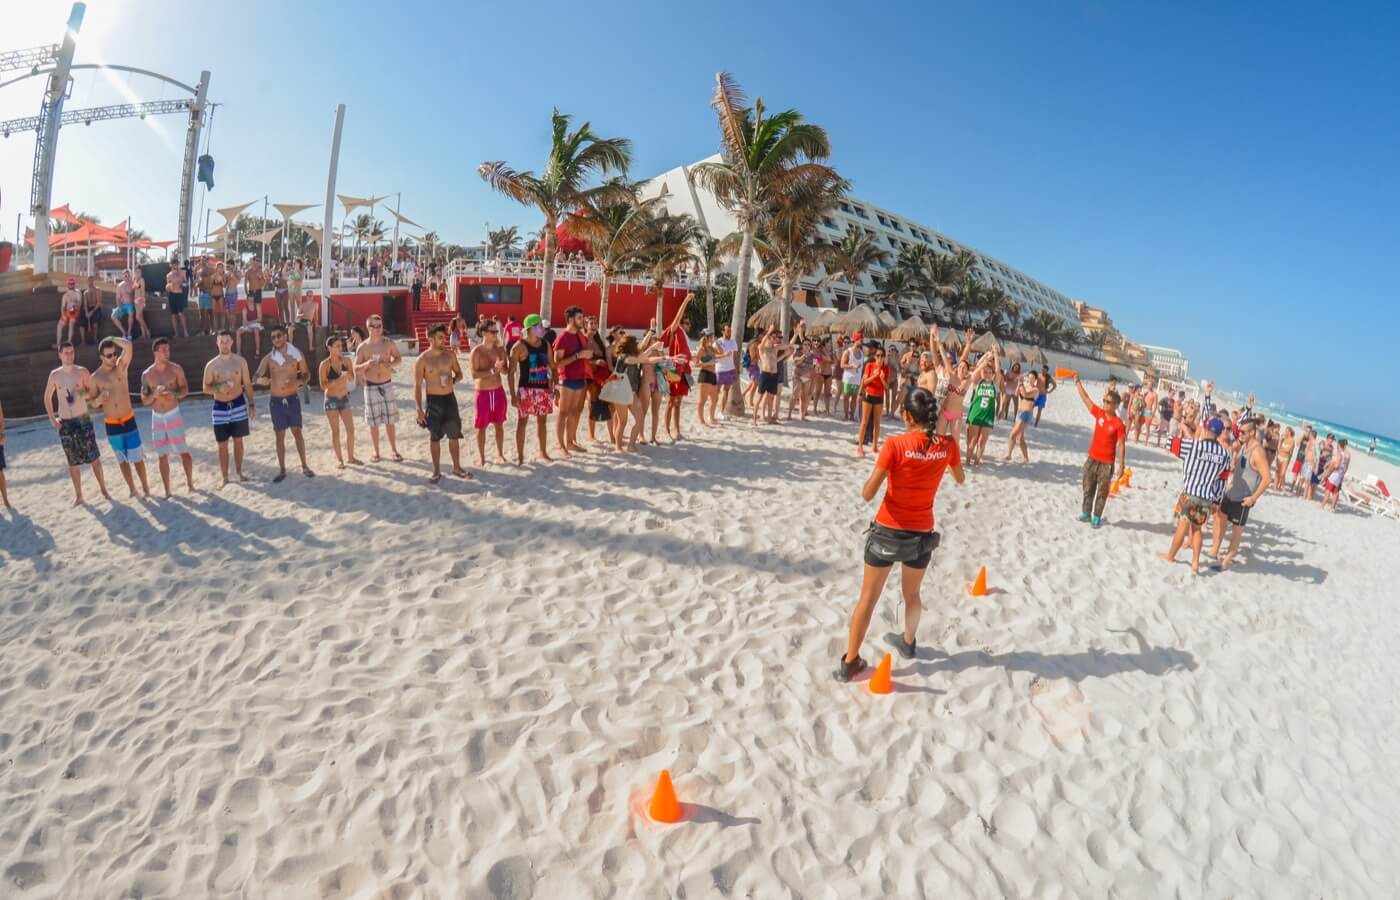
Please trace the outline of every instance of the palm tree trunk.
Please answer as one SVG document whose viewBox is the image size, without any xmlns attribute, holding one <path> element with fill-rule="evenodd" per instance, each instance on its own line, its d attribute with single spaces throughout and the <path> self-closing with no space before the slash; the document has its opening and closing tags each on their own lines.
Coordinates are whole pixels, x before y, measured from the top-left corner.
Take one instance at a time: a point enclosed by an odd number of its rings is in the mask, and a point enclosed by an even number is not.
<svg viewBox="0 0 1400 900">
<path fill-rule="evenodd" d="M 607 269 L 603 267 L 600 282 L 599 332 L 606 335 L 608 326 L 607 324 L 609 289 L 609 275 Z"/>
<path fill-rule="evenodd" d="M 706 296 L 707 326 L 712 336 L 716 335 L 715 326 L 715 313 L 712 292 L 712 287 L 711 270 L 707 265 L 705 273 L 706 281 Z"/>
<path fill-rule="evenodd" d="M 779 314 L 780 331 L 785 341 L 788 337 L 791 329 L 790 312 L 790 307 L 792 288 L 792 280 L 784 268 L 783 273 L 780 277 L 780 285 L 777 299 L 781 304 Z"/>
<path fill-rule="evenodd" d="M 746 341 L 745 328 L 747 317 L 747 295 L 749 287 L 751 260 L 753 252 L 754 224 L 749 223 L 745 225 L 740 251 L 739 268 L 736 284 L 731 323 L 733 337 L 742 347 Z M 745 411 L 743 392 L 736 387 L 730 393 L 729 414 L 742 417 Z"/>
<path fill-rule="evenodd" d="M 547 218 L 544 239 L 545 244 L 544 267 L 541 292 L 540 315 L 543 320 L 547 321 L 551 320 L 552 293 L 554 281 L 556 228 L 556 222 L 551 218 Z"/>
<path fill-rule="evenodd" d="M 658 333 L 666 328 L 668 325 L 664 317 L 664 282 L 658 279 L 655 283 L 656 293 L 656 306 L 655 311 Z"/>
</svg>

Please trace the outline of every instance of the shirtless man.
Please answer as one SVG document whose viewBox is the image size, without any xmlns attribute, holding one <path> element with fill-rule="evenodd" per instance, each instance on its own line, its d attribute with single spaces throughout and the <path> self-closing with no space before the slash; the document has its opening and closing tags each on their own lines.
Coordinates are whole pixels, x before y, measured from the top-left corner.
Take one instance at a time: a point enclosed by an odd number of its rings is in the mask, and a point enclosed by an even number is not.
<svg viewBox="0 0 1400 900">
<path fill-rule="evenodd" d="M 180 264 L 178 256 L 172 258 L 171 267 L 165 279 L 165 289 L 171 317 L 173 333 L 177 336 L 189 337 L 186 319 L 186 311 L 188 304 L 188 299 L 185 269 Z"/>
<path fill-rule="evenodd" d="M 394 401 L 393 371 L 401 363 L 401 355 L 395 343 L 385 336 L 382 317 L 373 314 L 366 320 L 370 338 L 360 344 L 355 353 L 355 374 L 364 386 L 365 417 L 370 429 L 372 452 L 371 461 L 377 462 L 381 460 L 379 430 L 383 428 L 387 436 L 391 456 L 394 461 L 404 460 L 397 449 L 395 424 L 398 417 Z"/>
<path fill-rule="evenodd" d="M 245 480 L 242 466 L 244 454 L 243 440 L 250 434 L 250 422 L 256 415 L 252 381 L 246 361 L 240 356 L 233 353 L 234 334 L 225 328 L 217 333 L 216 340 L 218 355 L 206 364 L 202 381 L 203 391 L 213 396 L 212 423 L 219 456 L 222 479 L 221 488 L 227 485 L 229 478 L 228 442 L 232 439 L 235 471 L 240 482 Z"/>
<path fill-rule="evenodd" d="M 201 258 L 194 270 L 194 283 L 192 289 L 195 293 L 194 304 L 198 334 L 208 334 L 212 329 L 212 299 L 210 293 L 210 283 L 212 271 L 212 266 L 207 258 Z"/>
<path fill-rule="evenodd" d="M 544 327 L 538 314 L 529 314 L 523 321 L 522 339 L 510 348 L 510 358 L 513 364 L 507 370 L 510 397 L 517 414 L 516 438 L 517 464 L 523 466 L 525 435 L 528 419 L 532 417 L 536 418 L 539 459 L 547 462 L 552 460 L 547 451 L 547 418 L 553 411 L 554 370 L 550 363 L 551 348 L 544 338 Z"/>
<path fill-rule="evenodd" d="M 269 331 L 273 349 L 260 363 L 254 379 L 255 384 L 270 386 L 269 412 L 274 431 L 279 473 L 272 479 L 275 484 L 286 479 L 285 453 L 285 433 L 290 430 L 295 442 L 304 477 L 315 477 L 307 462 L 302 426 L 302 410 L 298 391 L 310 381 L 309 367 L 302 353 L 289 342 L 286 328 L 278 324 Z"/>
<path fill-rule="evenodd" d="M 169 456 L 178 455 L 184 470 L 189 490 L 193 492 L 192 458 L 185 441 L 185 428 L 179 403 L 189 392 L 189 386 L 182 367 L 170 361 L 170 341 L 163 336 L 155 339 L 152 346 L 155 362 L 141 374 L 140 394 L 142 403 L 151 410 L 151 444 L 158 456 L 158 466 L 166 498 L 171 497 L 170 467 Z"/>
<path fill-rule="evenodd" d="M 268 281 L 268 273 L 263 269 L 260 259 L 254 257 L 245 275 L 245 283 L 246 287 L 245 304 L 251 308 L 253 321 L 261 320 L 263 291 Z"/>
<path fill-rule="evenodd" d="M 111 319 L 121 332 L 123 338 L 129 339 L 135 324 L 135 314 L 136 314 L 134 281 L 128 269 L 123 275 L 117 286 L 117 302 L 111 314 Z"/>
<path fill-rule="evenodd" d="M 66 342 L 71 344 L 74 340 L 74 332 L 78 327 L 82 312 L 83 300 L 77 288 L 76 278 L 70 276 L 66 282 L 66 289 L 62 294 L 59 301 L 59 316 L 56 328 L 56 334 L 54 348 L 58 348 L 65 342 L 62 335 L 64 327 L 67 326 L 68 332 Z M 35 291 L 48 286 L 48 282 L 35 288 Z"/>
<path fill-rule="evenodd" d="M 99 343 L 100 368 L 90 376 L 96 395 L 90 398 L 90 405 L 103 410 L 106 435 L 133 498 L 138 495 L 132 473 L 133 467 L 139 478 L 144 496 L 149 497 L 150 493 L 140 434 L 131 400 L 128 371 L 132 356 L 132 345 L 130 339 L 110 337 Z"/>
<path fill-rule="evenodd" d="M 288 276 L 289 305 L 293 307 L 298 318 L 306 323 L 308 334 L 314 333 L 314 329 L 319 323 L 321 305 L 319 299 L 313 296 L 306 296 L 303 291 L 305 271 L 301 260 L 297 260 Z"/>
<path fill-rule="evenodd" d="M 1056 383 L 1050 372 L 1048 365 L 1043 365 L 1042 370 L 1037 377 L 1039 382 L 1039 392 L 1035 400 L 1034 409 L 1034 425 L 1038 427 L 1042 413 L 1046 405 L 1049 395 L 1053 393 L 1057 387 Z M 1022 441 L 1024 452 L 1024 435 Z"/>
<path fill-rule="evenodd" d="M 87 402 L 96 392 L 87 369 L 74 364 L 75 350 L 71 343 L 60 344 L 59 354 L 60 366 L 51 372 L 44 389 L 43 400 L 48 417 L 58 433 L 66 458 L 75 493 L 74 507 L 84 503 L 81 478 L 81 466 L 90 465 L 103 497 L 111 499 L 107 491 L 94 430 L 89 417 Z"/>
<path fill-rule="evenodd" d="M 485 467 L 485 434 L 488 426 L 494 427 L 498 462 L 504 464 L 503 433 L 509 402 L 501 379 L 507 368 L 507 355 L 501 343 L 498 324 L 488 320 L 481 327 L 479 333 L 482 340 L 470 353 L 469 362 L 475 386 L 475 425 L 479 464 Z"/>
<path fill-rule="evenodd" d="M 429 480 L 434 484 L 440 483 L 441 440 L 446 436 L 455 476 L 466 478 L 472 477 L 460 464 L 461 419 L 454 386 L 464 378 L 456 353 L 448 344 L 448 328 L 440 321 L 428 330 L 430 349 L 419 356 L 414 365 L 414 397 L 418 424 L 429 431 L 430 454 L 433 470 Z M 481 414 L 480 387 L 478 387 L 478 420 Z M 498 447 L 501 440 L 500 425 L 497 425 Z M 499 401 L 504 405 L 505 399 L 503 395 Z"/>
<path fill-rule="evenodd" d="M 1155 377 L 1149 377 L 1137 396 L 1141 406 L 1134 409 L 1133 432 L 1132 437 L 1135 442 L 1144 443 L 1143 428 L 1147 428 L 1147 437 L 1150 438 L 1153 430 L 1153 419 L 1156 413 L 1157 397 L 1157 385 Z"/>
<path fill-rule="evenodd" d="M 225 320 L 224 327 L 232 329 L 236 327 L 236 323 L 240 315 L 239 305 L 240 287 L 242 276 L 237 259 L 227 265 L 224 271 L 224 286 L 225 292 L 223 305 Z"/>
<path fill-rule="evenodd" d="M 758 392 L 754 402 L 753 425 L 758 426 L 761 415 L 766 422 L 773 423 L 777 421 L 779 402 L 779 363 L 793 354 L 794 350 L 791 344 L 785 345 L 776 329 L 770 328 L 758 344 L 756 361 L 759 369 L 759 381 Z"/>
</svg>

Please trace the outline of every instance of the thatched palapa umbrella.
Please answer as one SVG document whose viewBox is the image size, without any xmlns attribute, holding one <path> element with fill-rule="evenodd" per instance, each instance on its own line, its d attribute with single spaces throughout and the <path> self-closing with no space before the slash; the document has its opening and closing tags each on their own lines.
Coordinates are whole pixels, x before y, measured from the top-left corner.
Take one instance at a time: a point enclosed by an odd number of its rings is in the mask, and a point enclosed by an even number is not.
<svg viewBox="0 0 1400 900">
<path fill-rule="evenodd" d="M 916 316 L 908 319 L 891 332 L 890 337 L 895 340 L 909 342 L 926 342 L 929 335 L 929 325 Z"/>
<path fill-rule="evenodd" d="M 850 334 L 860 330 L 866 338 L 885 338 L 891 329 L 869 303 L 861 303 L 851 310 L 839 316 L 830 329 L 841 333 Z"/>
<path fill-rule="evenodd" d="M 763 330 L 771 328 L 782 328 L 781 314 L 784 303 L 781 298 L 775 297 L 750 316 L 747 321 L 748 327 Z M 795 322 L 800 318 L 789 303 L 788 306 L 788 322 Z"/>
<path fill-rule="evenodd" d="M 835 308 L 825 308 L 813 320 L 807 329 L 808 335 L 819 336 L 829 333 L 840 314 Z"/>
<path fill-rule="evenodd" d="M 1002 346 L 998 340 L 992 332 L 987 331 L 974 339 L 971 345 L 972 351 L 982 352 L 993 351 L 1002 352 Z"/>
</svg>

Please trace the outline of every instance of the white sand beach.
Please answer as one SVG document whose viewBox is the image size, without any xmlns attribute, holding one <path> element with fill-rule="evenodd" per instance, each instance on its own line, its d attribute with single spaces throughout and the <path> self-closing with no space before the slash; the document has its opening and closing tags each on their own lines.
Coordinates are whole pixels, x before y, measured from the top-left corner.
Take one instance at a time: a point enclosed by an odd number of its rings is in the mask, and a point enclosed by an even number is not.
<svg viewBox="0 0 1400 900">
<path fill-rule="evenodd" d="M 334 472 L 319 397 L 307 414 L 315 480 L 294 474 L 277 486 L 269 423 L 254 423 L 247 483 L 219 490 L 211 430 L 191 425 L 200 494 L 75 508 L 57 439 L 46 425 L 10 425 L 10 495 L 22 513 L 0 521 L 0 897 L 1181 897 L 1400 897 L 1400 626 L 1394 613 L 1400 570 L 1400 524 L 1269 494 L 1254 512 L 1237 570 L 1191 578 L 1188 565 L 1163 563 L 1180 465 L 1165 452 L 1128 447 L 1134 486 L 1110 502 L 1101 531 L 1075 522 L 1089 419 L 1071 390 L 1060 391 L 1031 437 L 1031 465 L 997 463 L 941 487 L 936 510 L 943 539 L 925 583 L 919 659 L 894 662 L 895 694 L 881 697 L 831 678 L 859 583 L 862 533 L 874 510 L 858 497 L 871 463 L 850 458 L 853 427 L 824 419 L 767 428 L 698 429 L 688 400 L 688 440 L 626 458 L 598 451 L 568 464 L 474 469 L 477 481 L 427 484 L 426 441 L 400 391 L 403 462 Z M 661 826 L 642 813 L 659 770 L 671 770 L 687 820 Z M 902 606 L 892 583 L 872 624 L 864 655 L 878 660 Z M 1397 486 L 1400 472 L 1358 454 L 1351 473 L 1379 472 Z M 974 600 L 965 586 L 985 563 L 994 593 Z M 104 444 L 109 486 L 127 494 Z M 206 423 L 207 404 L 188 403 L 188 422 Z M 1008 426 L 999 422 L 989 450 L 1002 454 Z"/>
</svg>

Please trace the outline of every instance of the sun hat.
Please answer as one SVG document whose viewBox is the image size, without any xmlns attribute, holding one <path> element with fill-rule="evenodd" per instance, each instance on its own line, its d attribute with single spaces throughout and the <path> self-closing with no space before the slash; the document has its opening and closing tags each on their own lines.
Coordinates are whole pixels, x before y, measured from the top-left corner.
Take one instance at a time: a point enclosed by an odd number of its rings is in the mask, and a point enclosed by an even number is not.
<svg viewBox="0 0 1400 900">
<path fill-rule="evenodd" d="M 529 314 L 524 319 L 522 323 L 524 327 L 529 328 L 542 324 L 542 318 L 537 314 Z"/>
</svg>

